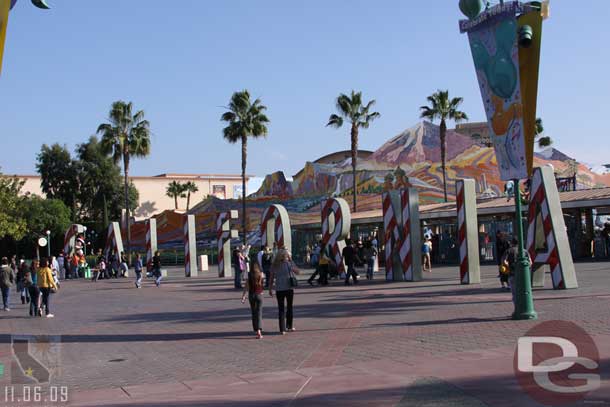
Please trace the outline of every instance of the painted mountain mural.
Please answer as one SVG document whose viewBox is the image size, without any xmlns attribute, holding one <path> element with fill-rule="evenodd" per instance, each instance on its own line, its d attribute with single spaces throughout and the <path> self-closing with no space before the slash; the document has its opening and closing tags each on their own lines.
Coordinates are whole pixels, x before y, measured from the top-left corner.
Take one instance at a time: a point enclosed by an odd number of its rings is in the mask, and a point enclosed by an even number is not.
<svg viewBox="0 0 610 407">
<path fill-rule="evenodd" d="M 366 159 L 359 159 L 357 173 L 358 194 L 380 194 L 385 175 L 399 167 L 405 171 L 411 184 L 418 188 L 422 203 L 438 202 L 443 199 L 439 126 L 423 121 L 402 132 L 385 143 Z M 474 178 L 477 183 L 477 192 L 480 197 L 491 197 L 503 195 L 504 182 L 500 180 L 493 148 L 482 146 L 469 137 L 448 129 L 447 136 L 447 175 L 448 191 L 451 197 L 454 191 L 455 180 L 459 178 Z M 324 196 L 351 196 L 352 181 L 351 164 L 349 159 L 336 165 L 307 162 L 304 168 L 295 177 L 290 187 L 281 185 L 276 188 L 282 191 L 293 190 L 292 197 L 297 198 Z M 610 176 L 594 173 L 585 166 L 577 163 L 566 155 L 555 149 L 550 149 L 535 155 L 535 166 L 552 164 L 558 176 L 572 176 L 576 170 L 579 188 L 590 188 L 610 185 Z M 253 196 L 258 197 L 274 195 L 266 192 L 275 188 L 268 185 L 266 180 L 261 189 Z M 280 179 L 283 185 L 285 177 L 277 177 L 274 173 L 274 178 Z"/>
<path fill-rule="evenodd" d="M 363 211 L 379 209 L 381 205 L 380 194 L 382 190 L 385 176 L 399 167 L 405 171 L 410 184 L 417 188 L 422 204 L 439 202 L 443 200 L 439 126 L 423 121 L 399 134 L 386 142 L 367 158 L 359 160 L 357 170 L 358 210 Z M 303 169 L 290 182 L 281 170 L 267 175 L 260 189 L 248 197 L 248 219 L 249 241 L 256 242 L 258 238 L 258 227 L 263 211 L 272 203 L 282 203 L 290 213 L 293 223 L 319 212 L 321 202 L 330 196 L 351 197 L 352 191 L 351 161 L 347 159 L 337 164 L 306 162 Z M 451 130 L 447 130 L 447 179 L 449 198 L 454 200 L 455 182 L 459 177 L 476 179 L 478 197 L 491 198 L 503 195 L 504 182 L 500 180 L 493 148 L 482 146 L 470 138 Z M 558 176 L 567 177 L 577 173 L 577 184 L 580 189 L 610 186 L 610 171 L 593 171 L 587 166 L 554 149 L 549 149 L 535 155 L 534 166 L 552 164 Z M 216 212 L 237 209 L 241 220 L 241 202 L 237 200 L 223 200 L 210 196 L 188 212 L 196 215 L 198 243 L 212 246 L 215 238 L 215 218 Z M 181 231 L 182 213 L 167 211 L 157 216 L 160 229 L 159 243 L 166 247 L 182 247 Z M 138 248 L 145 246 L 145 225 L 135 224 L 132 233 L 132 244 Z"/>
</svg>

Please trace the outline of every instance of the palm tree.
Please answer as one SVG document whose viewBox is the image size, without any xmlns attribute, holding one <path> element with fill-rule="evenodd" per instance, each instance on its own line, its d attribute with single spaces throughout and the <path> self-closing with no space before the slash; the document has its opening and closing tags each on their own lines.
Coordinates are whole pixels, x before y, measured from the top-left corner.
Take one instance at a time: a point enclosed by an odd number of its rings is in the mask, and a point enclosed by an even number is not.
<svg viewBox="0 0 610 407">
<path fill-rule="evenodd" d="M 535 124 L 535 132 L 534 130 L 535 139 L 537 139 L 538 145 L 538 147 L 542 149 L 543 148 L 551 146 L 553 143 L 553 141 L 550 136 L 543 136 L 544 130 L 543 123 L 541 118 L 537 118 Z"/>
<path fill-rule="evenodd" d="M 351 138 L 351 157 L 353 184 L 353 209 L 355 213 L 357 209 L 357 187 L 356 174 L 359 128 L 367 129 L 372 121 L 381 115 L 377 112 L 370 112 L 371 107 L 377 102 L 372 100 L 363 105 L 362 96 L 362 92 L 356 92 L 352 90 L 350 95 L 340 94 L 336 101 L 336 107 L 339 114 L 331 114 L 326 126 L 330 126 L 336 128 L 341 128 L 345 119 L 352 125 L 350 130 Z"/>
<path fill-rule="evenodd" d="M 176 181 L 171 181 L 168 185 L 166 189 L 166 195 L 171 198 L 174 198 L 175 204 L 175 209 L 178 210 L 178 198 L 186 198 L 185 192 L 186 190 L 185 185 L 187 184 L 182 184 Z"/>
<path fill-rule="evenodd" d="M 190 199 L 191 193 L 195 193 L 199 191 L 198 187 L 197 186 L 193 181 L 188 181 L 183 185 L 185 193 L 186 191 L 187 193 L 187 204 L 186 209 L 188 212 L 190 205 Z"/>
<path fill-rule="evenodd" d="M 448 202 L 446 179 L 446 120 L 450 119 L 457 123 L 463 120 L 468 120 L 467 114 L 457 109 L 464 99 L 460 97 L 450 98 L 448 90 L 442 91 L 439 90 L 426 98 L 430 102 L 430 106 L 420 106 L 421 118 L 426 118 L 433 122 L 436 119 L 440 119 L 440 131 L 441 159 L 443 180 L 444 198 L 445 202 Z"/>
<path fill-rule="evenodd" d="M 252 102 L 250 98 L 250 93 L 246 90 L 233 93 L 233 94 L 227 107 L 228 111 L 222 114 L 221 121 L 229 123 L 223 130 L 223 137 L 230 143 L 236 143 L 241 142 L 242 152 L 242 220 L 243 241 L 245 245 L 247 240 L 246 231 L 246 175 L 247 153 L 247 143 L 248 137 L 252 137 L 257 138 L 266 136 L 268 132 L 266 125 L 270 121 L 264 113 L 267 109 L 266 106 L 262 105 L 261 100 L 257 99 Z"/>
<path fill-rule="evenodd" d="M 103 151 L 107 154 L 111 154 L 115 164 L 122 160 L 124 172 L 124 183 L 125 205 L 127 224 L 127 250 L 129 258 L 131 258 L 131 235 L 129 221 L 129 180 L 128 180 L 130 160 L 132 157 L 137 158 L 142 158 L 150 155 L 150 143 L 151 145 L 149 122 L 144 119 L 144 111 L 140 110 L 132 115 L 133 107 L 131 102 L 127 103 L 123 101 L 117 101 L 112 104 L 109 115 L 108 122 L 99 125 L 97 132 L 102 136 L 101 143 Z"/>
</svg>

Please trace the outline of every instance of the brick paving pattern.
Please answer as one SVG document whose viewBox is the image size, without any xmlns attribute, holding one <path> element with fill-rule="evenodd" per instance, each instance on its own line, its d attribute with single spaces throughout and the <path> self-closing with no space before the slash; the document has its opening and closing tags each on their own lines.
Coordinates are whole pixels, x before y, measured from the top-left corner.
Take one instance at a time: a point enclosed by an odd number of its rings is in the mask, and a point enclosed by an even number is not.
<svg viewBox="0 0 610 407">
<path fill-rule="evenodd" d="M 510 321 L 512 306 L 509 292 L 500 291 L 496 267 L 486 266 L 481 268 L 483 283 L 475 286 L 459 286 L 457 267 L 437 268 L 419 283 L 386 283 L 378 273 L 375 281 L 347 287 L 334 280 L 330 287 L 309 287 L 303 280 L 295 295 L 295 332 L 279 336 L 275 298 L 265 297 L 264 312 L 265 340 L 253 340 L 248 306 L 240 303 L 241 294 L 232 289 L 232 281 L 215 278 L 214 270 L 198 278 L 168 278 L 159 289 L 149 280 L 138 291 L 130 278 L 92 283 L 84 280 L 64 282 L 59 293 L 52 298 L 55 319 L 29 318 L 25 306 L 14 304 L 19 297 L 13 296 L 13 310 L 0 314 L 0 335 L 3 345 L 10 341 L 10 335 L 57 335 L 61 337 L 61 365 L 52 384 L 69 386 L 74 405 L 259 405 L 354 405 L 406 405 L 405 391 L 411 386 L 428 398 L 430 390 L 422 389 L 422 383 L 438 384 L 438 392 L 456 398 L 455 406 L 474 397 L 473 392 L 482 392 L 477 402 L 493 405 L 511 405 L 512 401 L 531 402 L 525 395 L 512 394 L 509 399 L 487 389 L 484 381 L 475 380 L 477 369 L 496 383 L 514 387 L 515 383 L 507 373 L 517 338 L 535 325 L 536 321 Z M 610 263 L 583 263 L 577 265 L 580 289 L 557 291 L 548 288 L 534 290 L 535 306 L 541 320 L 573 320 L 603 344 L 602 355 L 608 368 L 610 340 Z M 246 401 L 234 395 L 244 390 L 253 398 Z M 496 369 L 499 359 L 507 363 Z M 602 392 L 598 402 L 609 394 Z"/>
</svg>

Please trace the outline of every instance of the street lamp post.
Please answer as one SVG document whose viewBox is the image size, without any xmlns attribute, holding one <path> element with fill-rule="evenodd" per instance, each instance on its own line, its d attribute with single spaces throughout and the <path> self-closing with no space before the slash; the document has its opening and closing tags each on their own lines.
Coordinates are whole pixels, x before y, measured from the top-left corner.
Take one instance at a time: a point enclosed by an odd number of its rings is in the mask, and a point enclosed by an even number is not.
<svg viewBox="0 0 610 407">
<path fill-rule="evenodd" d="M 85 240 L 84 247 L 84 255 L 86 258 L 87 254 L 87 242 L 86 244 L 87 236 L 87 227 L 85 226 L 83 226 L 84 236 L 84 242 Z"/>
<path fill-rule="evenodd" d="M 460 31 L 468 34 L 470 46 L 494 146 L 500 174 L 502 180 L 513 180 L 514 189 L 517 249 L 517 257 L 514 262 L 514 306 L 513 319 L 537 319 L 532 296 L 530 263 L 525 253 L 524 240 L 520 180 L 531 176 L 535 130 L 536 104 L 542 20 L 548 16 L 548 4 L 533 1 L 525 3 L 500 1 L 499 5 L 491 6 L 483 0 L 459 0 L 459 8 L 469 19 L 460 21 Z M 517 112 L 508 124 L 504 120 L 510 111 Z"/>
<path fill-rule="evenodd" d="M 50 230 L 46 230 L 47 242 L 47 248 L 48 258 L 50 258 L 51 257 L 50 238 L 51 231 Z"/>
</svg>

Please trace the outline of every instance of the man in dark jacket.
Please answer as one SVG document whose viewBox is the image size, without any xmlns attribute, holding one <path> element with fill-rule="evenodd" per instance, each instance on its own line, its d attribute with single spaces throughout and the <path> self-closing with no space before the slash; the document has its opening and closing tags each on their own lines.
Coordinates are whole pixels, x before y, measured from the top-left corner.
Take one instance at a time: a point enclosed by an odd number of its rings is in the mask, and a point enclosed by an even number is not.
<svg viewBox="0 0 610 407">
<path fill-rule="evenodd" d="M 357 251 L 351 239 L 346 239 L 346 245 L 342 252 L 343 260 L 346 267 L 347 268 L 346 273 L 345 285 L 350 285 L 350 277 L 352 277 L 354 284 L 358 284 L 358 275 L 355 269 L 356 262 L 361 262 L 357 254 Z"/>
<path fill-rule="evenodd" d="M 0 272 L 0 290 L 2 294 L 3 306 L 4 311 L 9 311 L 9 300 L 10 288 L 14 285 L 15 281 L 15 274 L 13 270 L 9 265 L 7 257 L 3 257 L 1 261 Z"/>
</svg>

